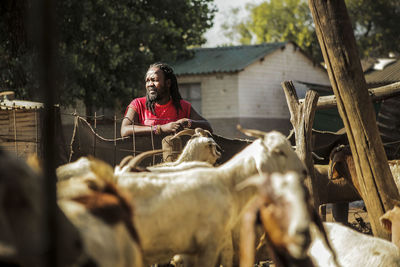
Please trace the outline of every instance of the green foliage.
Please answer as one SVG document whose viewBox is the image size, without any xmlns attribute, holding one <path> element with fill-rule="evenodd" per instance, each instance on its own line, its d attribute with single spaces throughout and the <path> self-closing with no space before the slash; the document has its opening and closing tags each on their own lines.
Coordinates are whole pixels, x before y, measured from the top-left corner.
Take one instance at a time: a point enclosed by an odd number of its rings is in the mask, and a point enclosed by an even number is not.
<svg viewBox="0 0 400 267">
<path fill-rule="evenodd" d="M 265 1 L 258 5 L 250 4 L 246 6 L 249 16 L 241 22 L 237 17 L 238 12 L 232 12 L 233 16 L 237 16 L 232 20 L 224 24 L 223 28 L 227 37 L 231 39 L 236 38 L 234 41 L 238 41 L 243 44 L 271 42 L 292 41 L 299 45 L 303 49 L 316 58 L 321 57 L 318 49 L 318 45 L 315 33 L 313 27 L 313 21 L 306 0 L 272 0 Z"/>
<path fill-rule="evenodd" d="M 400 32 L 400 1 L 396 0 L 346 0 L 346 3 L 350 17 L 352 21 L 356 38 L 360 49 L 360 57 L 369 57 L 386 56 L 390 52 L 400 52 L 400 44 L 399 40 Z"/>
<path fill-rule="evenodd" d="M 30 3 L 30 0 L 4 0 L 0 2 L 0 90 L 11 90 L 15 91 L 17 97 L 24 98 L 34 99 L 39 86 L 36 77 L 37 76 L 35 65 L 37 55 L 28 42 L 26 14 L 26 10 Z"/>
<path fill-rule="evenodd" d="M 206 41 L 203 37 L 204 32 L 212 26 L 212 20 L 216 10 L 212 0 L 124 0 L 116 1 L 94 0 L 65 0 L 57 2 L 57 24 L 59 32 L 58 41 L 60 70 L 61 74 L 59 99 L 62 104 L 72 104 L 79 99 L 84 101 L 90 116 L 92 107 L 112 107 L 122 104 L 121 111 L 131 99 L 143 93 L 143 78 L 149 64 L 155 61 L 172 61 L 185 52 L 188 46 L 201 45 Z M 11 82 L 16 83 L 16 67 L 9 69 L 10 64 L 22 66 L 16 63 L 16 59 L 25 56 L 34 59 L 34 52 L 30 43 L 15 55 L 9 56 L 9 51 L 18 45 L 8 45 L 6 39 L 0 39 L 0 58 L 6 65 L 0 65 L 1 77 L 0 88 L 23 90 L 27 86 L 32 87 L 33 81 L 26 78 L 33 76 L 34 68 L 30 64 L 22 65 L 26 68 L 19 72 L 24 78 L 22 83 L 11 87 Z M 0 18 L 0 25 L 9 23 Z M 20 2 L 26 2 L 31 0 L 15 0 Z M 0 36 L 6 31 L 1 28 Z M 15 31 L 15 27 L 10 27 L 11 32 Z M 5 76 L 3 70 L 9 70 Z M 10 3 L 14 0 L 5 0 Z M 16 10 L 11 7 L 9 11 Z M 7 85 L 6 80 L 10 81 Z"/>
<path fill-rule="evenodd" d="M 262 2 L 258 5 L 251 4 L 246 6 L 246 9 L 249 14 L 248 18 L 240 19 L 238 9 L 233 9 L 230 17 L 222 27 L 225 35 L 228 39 L 244 44 L 285 41 L 292 41 L 298 44 L 301 48 L 318 61 L 323 60 L 315 32 L 313 20 L 306 0 L 270 0 Z M 400 2 L 396 0 L 346 0 L 349 15 L 352 20 L 356 39 L 359 46 L 361 57 L 387 55 L 388 52 L 400 52 L 398 37 L 400 33 Z"/>
</svg>

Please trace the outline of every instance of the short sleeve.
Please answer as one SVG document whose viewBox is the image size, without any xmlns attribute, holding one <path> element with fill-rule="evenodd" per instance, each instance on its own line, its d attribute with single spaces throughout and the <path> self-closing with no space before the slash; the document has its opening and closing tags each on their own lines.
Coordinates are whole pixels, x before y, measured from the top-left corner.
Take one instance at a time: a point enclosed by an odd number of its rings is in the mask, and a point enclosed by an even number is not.
<svg viewBox="0 0 400 267">
<path fill-rule="evenodd" d="M 126 117 L 126 114 L 129 108 L 131 108 L 137 113 L 139 113 L 141 108 L 140 102 L 138 98 L 137 98 L 133 100 L 132 100 L 130 104 L 128 105 L 126 109 L 124 117 L 125 115 Z"/>
</svg>

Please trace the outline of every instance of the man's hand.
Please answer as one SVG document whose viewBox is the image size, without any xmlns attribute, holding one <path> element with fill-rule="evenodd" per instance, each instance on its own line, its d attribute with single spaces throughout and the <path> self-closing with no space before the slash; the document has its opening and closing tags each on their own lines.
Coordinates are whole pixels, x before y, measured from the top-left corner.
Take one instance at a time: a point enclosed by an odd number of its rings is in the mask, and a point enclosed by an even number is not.
<svg viewBox="0 0 400 267">
<path fill-rule="evenodd" d="M 166 123 L 168 124 L 161 125 L 161 131 L 167 133 L 175 133 L 180 131 L 184 129 L 184 128 L 188 128 L 190 124 L 190 119 L 184 118 L 182 119 L 180 119 L 174 122 Z"/>
</svg>

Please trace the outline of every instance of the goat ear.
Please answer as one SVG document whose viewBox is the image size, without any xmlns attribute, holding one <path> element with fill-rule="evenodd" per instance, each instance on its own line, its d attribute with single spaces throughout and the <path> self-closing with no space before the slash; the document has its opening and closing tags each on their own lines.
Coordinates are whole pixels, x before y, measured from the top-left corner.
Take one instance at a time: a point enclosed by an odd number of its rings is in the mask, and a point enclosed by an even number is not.
<svg viewBox="0 0 400 267">
<path fill-rule="evenodd" d="M 380 222 L 384 229 L 385 230 L 390 233 L 392 232 L 392 227 L 391 216 L 392 210 L 391 210 L 387 212 L 379 218 Z"/>
<path fill-rule="evenodd" d="M 328 178 L 330 179 L 334 178 L 335 175 L 335 178 L 338 178 L 339 175 L 336 169 L 336 164 L 337 162 L 335 161 L 331 163 L 329 168 L 328 171 Z"/>
<path fill-rule="evenodd" d="M 244 134 L 251 137 L 255 137 L 258 138 L 263 139 L 266 133 L 262 131 L 258 130 L 250 129 L 244 129 L 239 125 L 237 125 L 237 129 Z"/>
</svg>

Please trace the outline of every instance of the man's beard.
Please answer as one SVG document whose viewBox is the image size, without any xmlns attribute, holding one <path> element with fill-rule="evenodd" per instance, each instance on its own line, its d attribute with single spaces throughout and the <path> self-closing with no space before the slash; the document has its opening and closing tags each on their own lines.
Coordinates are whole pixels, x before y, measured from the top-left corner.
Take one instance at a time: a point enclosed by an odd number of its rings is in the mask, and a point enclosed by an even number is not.
<svg viewBox="0 0 400 267">
<path fill-rule="evenodd" d="M 155 102 L 162 99 L 165 93 L 166 93 L 165 88 L 165 87 L 161 88 L 159 89 L 161 90 L 154 89 L 156 90 L 151 90 L 156 93 L 154 94 L 149 94 L 148 90 L 146 93 L 146 97 L 149 101 L 154 102 Z"/>
<path fill-rule="evenodd" d="M 157 102 L 158 98 L 158 94 L 154 95 L 149 95 L 147 92 L 146 97 L 146 102 L 148 102 L 150 104 L 155 104 Z"/>
<path fill-rule="evenodd" d="M 156 93 L 154 94 L 149 94 L 148 90 L 146 93 L 146 108 L 148 108 L 155 116 L 155 105 L 159 99 L 160 100 L 162 97 L 162 95 L 156 90 L 152 90 Z"/>
</svg>

